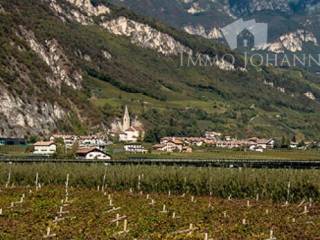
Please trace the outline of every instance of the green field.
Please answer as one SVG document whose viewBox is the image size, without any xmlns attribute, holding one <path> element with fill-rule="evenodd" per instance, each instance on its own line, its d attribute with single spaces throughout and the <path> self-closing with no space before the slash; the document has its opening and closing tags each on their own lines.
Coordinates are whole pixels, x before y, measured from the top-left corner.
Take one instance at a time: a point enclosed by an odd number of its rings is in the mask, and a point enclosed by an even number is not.
<svg viewBox="0 0 320 240">
<path fill-rule="evenodd" d="M 59 185 L 64 184 L 66 175 L 70 173 L 70 184 L 81 187 L 95 188 L 98 186 L 106 185 L 112 189 L 119 191 L 128 190 L 131 188 L 148 192 L 170 192 L 180 194 L 186 192 L 196 195 L 209 195 L 210 191 L 214 196 L 225 198 L 231 196 L 237 198 L 255 198 L 258 193 L 261 199 L 277 201 L 291 201 L 295 202 L 311 198 L 315 200 L 320 200 L 320 179 L 319 170 L 297 170 L 281 169 L 277 170 L 261 169 L 231 169 L 209 168 L 185 167 L 147 166 L 106 166 L 102 164 L 0 164 L 0 185 L 5 185 L 10 186 L 13 184 L 17 186 L 22 185 L 34 185 L 37 172 L 39 177 L 39 182 L 45 185 Z M 290 190 L 288 195 L 288 185 L 290 183 Z"/>
<path fill-rule="evenodd" d="M 219 149 L 196 149 L 191 153 L 166 153 L 151 151 L 146 154 L 139 154 L 125 153 L 123 147 L 125 146 L 122 144 L 115 144 L 108 147 L 107 152 L 111 155 L 113 160 L 124 160 L 132 158 L 161 159 L 189 159 L 210 160 L 214 160 L 216 159 L 221 160 L 225 159 L 229 160 L 289 160 L 293 161 L 298 160 L 304 160 L 313 161 L 320 160 L 320 150 L 308 150 L 304 151 L 300 150 L 272 150 L 266 151 L 262 153 L 257 152 L 247 151 Z M 0 155 L 17 158 L 32 157 L 32 146 L 0 146 Z M 153 144 L 143 143 L 142 145 L 147 149 L 151 149 Z M 69 158 L 73 156 L 69 154 L 68 156 L 55 156 L 55 158 Z"/>
<path fill-rule="evenodd" d="M 285 150 L 273 151 L 268 151 L 261 153 L 248 151 L 224 150 L 216 150 L 211 152 L 201 151 L 195 151 L 192 153 L 164 153 L 154 152 L 146 154 L 139 154 L 117 153 L 112 154 L 113 159 L 117 160 L 124 159 L 136 158 L 173 159 L 194 159 L 207 160 L 216 159 L 245 160 L 320 160 L 320 151 L 299 151 L 291 150 L 283 151 Z"/>
</svg>

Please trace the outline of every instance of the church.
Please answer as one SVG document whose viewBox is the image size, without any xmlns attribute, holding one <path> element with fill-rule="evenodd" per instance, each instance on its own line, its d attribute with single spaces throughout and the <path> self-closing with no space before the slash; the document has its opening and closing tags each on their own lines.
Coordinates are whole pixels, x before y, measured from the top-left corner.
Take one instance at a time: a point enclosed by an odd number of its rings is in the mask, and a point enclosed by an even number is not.
<svg viewBox="0 0 320 240">
<path fill-rule="evenodd" d="M 142 123 L 135 118 L 134 120 L 131 120 L 128 108 L 126 105 L 122 121 L 118 120 L 114 121 L 111 125 L 111 132 L 119 137 L 119 141 L 122 142 L 128 142 L 135 143 L 144 138 L 145 131 L 144 131 Z"/>
</svg>

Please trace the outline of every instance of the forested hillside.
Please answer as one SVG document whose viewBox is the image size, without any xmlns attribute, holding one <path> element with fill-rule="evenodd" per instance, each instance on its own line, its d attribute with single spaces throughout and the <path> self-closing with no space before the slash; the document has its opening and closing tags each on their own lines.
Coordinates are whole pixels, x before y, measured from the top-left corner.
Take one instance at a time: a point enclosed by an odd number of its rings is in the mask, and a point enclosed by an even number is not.
<svg viewBox="0 0 320 240">
<path fill-rule="evenodd" d="M 236 53 L 236 63 L 230 67 L 228 62 L 216 63 L 209 67 L 189 67 L 180 65 L 180 52 L 199 52 L 212 56 L 221 56 L 226 53 L 232 53 L 226 47 L 200 37 L 192 36 L 149 18 L 139 16 L 125 9 L 99 1 L 56 0 L 0 0 L 0 85 L 1 89 L 0 124 L 0 135 L 20 136 L 47 133 L 53 131 L 88 133 L 106 131 L 114 118 L 121 116 L 123 107 L 126 103 L 130 110 L 144 122 L 147 129 L 146 139 L 152 142 L 165 135 L 200 135 L 206 130 L 215 130 L 238 136 L 266 136 L 299 135 L 315 139 L 320 133 L 319 115 L 320 106 L 318 101 L 320 97 L 319 81 L 317 77 L 299 69 L 253 68 L 243 71 L 243 58 Z M 316 98 L 311 100 L 306 95 L 310 91 Z"/>
</svg>

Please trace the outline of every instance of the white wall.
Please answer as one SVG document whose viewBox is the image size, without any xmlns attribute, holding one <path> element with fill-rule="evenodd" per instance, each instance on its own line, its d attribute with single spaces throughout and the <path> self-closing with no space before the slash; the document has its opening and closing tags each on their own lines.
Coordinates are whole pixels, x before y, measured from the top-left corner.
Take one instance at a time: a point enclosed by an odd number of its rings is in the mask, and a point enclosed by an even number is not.
<svg viewBox="0 0 320 240">
<path fill-rule="evenodd" d="M 89 153 L 88 153 L 85 158 L 85 159 L 89 160 L 93 160 L 97 159 L 100 160 L 110 160 L 111 158 L 111 157 L 105 154 L 98 151 L 94 151 Z"/>
<path fill-rule="evenodd" d="M 34 150 L 33 154 L 42 155 L 54 155 L 52 154 L 56 153 L 56 146 L 57 145 L 53 144 L 49 146 L 34 146 Z"/>
</svg>

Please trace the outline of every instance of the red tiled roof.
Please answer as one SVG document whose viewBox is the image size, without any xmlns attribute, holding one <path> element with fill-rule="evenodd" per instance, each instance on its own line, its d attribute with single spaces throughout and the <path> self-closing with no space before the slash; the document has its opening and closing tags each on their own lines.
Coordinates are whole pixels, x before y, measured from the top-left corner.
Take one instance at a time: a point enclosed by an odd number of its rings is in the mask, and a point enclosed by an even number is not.
<svg viewBox="0 0 320 240">
<path fill-rule="evenodd" d="M 34 142 L 33 146 L 49 146 L 55 144 L 53 141 L 39 141 L 35 143 Z"/>
<path fill-rule="evenodd" d="M 103 153 L 104 152 L 99 149 L 94 147 L 90 147 L 92 148 L 80 148 L 75 152 L 79 155 L 85 155 L 91 152 L 96 151 Z"/>
</svg>

